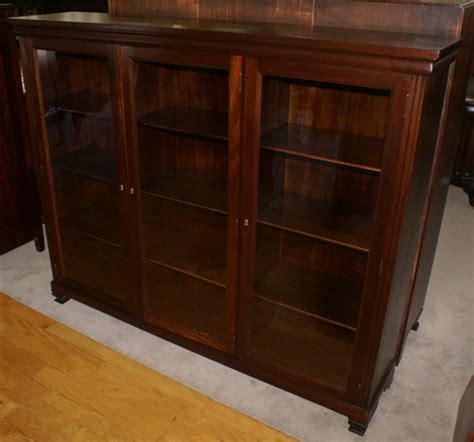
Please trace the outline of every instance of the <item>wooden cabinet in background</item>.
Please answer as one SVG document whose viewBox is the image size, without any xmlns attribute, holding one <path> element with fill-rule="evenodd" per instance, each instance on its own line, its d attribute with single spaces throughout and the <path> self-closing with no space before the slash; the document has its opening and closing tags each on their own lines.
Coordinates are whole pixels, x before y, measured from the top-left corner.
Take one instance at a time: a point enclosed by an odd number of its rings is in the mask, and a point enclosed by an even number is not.
<svg viewBox="0 0 474 442">
<path fill-rule="evenodd" d="M 30 146 L 28 117 L 26 107 L 26 103 L 22 89 L 18 49 L 14 38 L 7 26 L 6 19 L 15 13 L 14 5 L 0 4 L 0 134 L 0 255 L 35 239 L 38 250 L 44 250 L 44 244 L 37 190 L 37 186 L 30 154 Z"/>
<path fill-rule="evenodd" d="M 455 38 L 425 36 L 416 38 L 403 32 L 341 30 L 291 24 L 257 24 L 175 18 L 146 20 L 118 19 L 108 15 L 70 13 L 10 20 L 22 46 L 32 130 L 40 141 L 36 154 L 44 172 L 41 185 L 54 276 L 52 290 L 60 303 L 72 297 L 221 362 L 348 415 L 351 430 L 363 435 L 383 390 L 389 387 L 394 371 L 409 298 L 407 289 L 419 247 L 420 230 L 431 185 L 431 163 L 435 154 L 451 70 L 462 41 Z"/>
<path fill-rule="evenodd" d="M 468 196 L 470 205 L 474 207 L 474 61 L 471 76 L 468 86 L 464 111 L 464 116 L 459 139 L 459 144 L 454 169 L 453 184 L 462 187 Z"/>
</svg>

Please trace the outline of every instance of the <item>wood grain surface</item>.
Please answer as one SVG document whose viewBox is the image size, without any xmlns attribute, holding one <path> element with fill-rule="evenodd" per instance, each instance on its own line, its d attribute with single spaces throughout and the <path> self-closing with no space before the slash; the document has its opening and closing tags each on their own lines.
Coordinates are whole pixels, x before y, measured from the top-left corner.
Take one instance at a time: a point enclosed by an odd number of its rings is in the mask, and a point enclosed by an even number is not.
<svg viewBox="0 0 474 442">
<path fill-rule="evenodd" d="M 254 441 L 259 440 L 288 441 L 293 439 L 206 397 L 122 355 L 27 307 L 0 293 L 0 434 L 0 440 L 53 440 L 57 441 L 144 440 Z"/>
</svg>

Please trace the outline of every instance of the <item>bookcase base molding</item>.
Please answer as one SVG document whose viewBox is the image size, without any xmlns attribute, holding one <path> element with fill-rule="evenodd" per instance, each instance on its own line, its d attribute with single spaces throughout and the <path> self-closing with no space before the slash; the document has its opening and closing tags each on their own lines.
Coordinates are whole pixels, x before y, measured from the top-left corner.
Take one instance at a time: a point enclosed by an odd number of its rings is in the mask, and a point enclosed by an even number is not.
<svg viewBox="0 0 474 442">
<path fill-rule="evenodd" d="M 9 20 L 20 41 L 32 130 L 36 140 L 35 159 L 44 210 L 53 274 L 52 291 L 59 304 L 75 299 L 203 355 L 349 416 L 349 429 L 362 436 L 384 390 L 390 387 L 404 335 L 414 268 L 420 247 L 434 161 L 456 60 L 463 43 L 460 38 L 330 27 L 163 17 L 139 20 L 94 13 L 64 13 Z"/>
<path fill-rule="evenodd" d="M 348 430 L 354 433 L 363 436 L 369 425 L 371 419 L 377 408 L 382 393 L 388 390 L 391 386 L 395 371 L 395 364 L 392 364 L 377 389 L 376 399 L 367 409 L 350 404 L 333 396 L 331 392 L 318 389 L 308 389 L 304 383 L 295 382 L 289 377 L 283 378 L 272 370 L 265 370 L 257 365 L 249 364 L 245 361 L 175 333 L 144 321 L 109 304 L 91 297 L 89 293 L 52 281 L 52 294 L 56 302 L 63 304 L 72 299 L 108 314 L 148 332 L 174 343 L 189 350 L 265 382 L 298 395 L 348 417 Z"/>
</svg>

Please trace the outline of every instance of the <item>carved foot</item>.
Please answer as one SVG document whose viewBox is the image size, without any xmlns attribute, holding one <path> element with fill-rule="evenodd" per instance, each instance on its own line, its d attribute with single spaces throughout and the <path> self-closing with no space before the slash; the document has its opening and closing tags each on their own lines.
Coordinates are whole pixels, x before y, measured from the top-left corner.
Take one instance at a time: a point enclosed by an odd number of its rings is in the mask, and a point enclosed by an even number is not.
<svg viewBox="0 0 474 442">
<path fill-rule="evenodd" d="M 60 295 L 56 294 L 53 290 L 53 293 L 52 293 L 55 299 L 55 303 L 56 302 L 60 304 L 64 304 L 71 299 L 71 298 L 65 295 Z"/>
<path fill-rule="evenodd" d="M 468 196 L 469 200 L 469 204 L 474 208 L 474 175 L 470 173 L 467 173 L 463 175 L 456 175 L 453 179 L 453 184 L 457 186 L 462 187 L 464 191 Z"/>
<path fill-rule="evenodd" d="M 413 325 L 411 329 L 411 330 L 416 331 L 418 330 L 420 325 L 418 319 Z"/>
<path fill-rule="evenodd" d="M 368 427 L 368 423 L 362 423 L 349 418 L 349 431 L 354 433 L 360 436 L 363 436 Z"/>
<path fill-rule="evenodd" d="M 45 249 L 45 243 L 43 234 L 40 234 L 34 241 L 35 247 L 38 253 L 39 252 L 43 252 Z"/>
<path fill-rule="evenodd" d="M 393 369 L 389 377 L 386 382 L 383 390 L 384 392 L 390 389 L 391 386 L 393 381 L 394 375 L 394 371 Z"/>
</svg>

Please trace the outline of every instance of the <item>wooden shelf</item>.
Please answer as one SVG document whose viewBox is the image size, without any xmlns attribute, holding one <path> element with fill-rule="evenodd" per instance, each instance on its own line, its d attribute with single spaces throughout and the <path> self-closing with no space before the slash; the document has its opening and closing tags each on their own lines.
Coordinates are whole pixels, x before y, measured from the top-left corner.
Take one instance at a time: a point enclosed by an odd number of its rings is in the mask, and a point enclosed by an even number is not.
<svg viewBox="0 0 474 442">
<path fill-rule="evenodd" d="M 344 391 L 350 374 L 355 333 L 320 321 L 267 303 L 257 298 L 254 304 L 253 337 L 251 345 L 251 357 L 270 365 L 277 366 L 295 373 L 303 375 Z"/>
<path fill-rule="evenodd" d="M 379 139 L 334 131 L 318 129 L 313 127 L 291 124 L 286 124 L 264 135 L 261 139 L 261 147 L 267 149 L 301 157 L 313 159 L 333 164 L 353 167 L 359 169 L 380 173 L 384 141 Z"/>
<path fill-rule="evenodd" d="M 61 111 L 87 115 L 92 115 L 96 117 L 111 118 L 111 99 L 110 95 L 100 92 L 86 90 L 66 95 L 57 99 L 56 104 Z"/>
<path fill-rule="evenodd" d="M 341 277 L 319 272 L 297 265 L 280 261 L 272 266 L 256 283 L 256 296 L 263 300 L 311 317 L 354 331 L 357 327 L 358 314 L 363 282 L 350 281 Z"/>
<path fill-rule="evenodd" d="M 196 226 L 187 227 L 185 222 L 179 225 L 165 227 L 165 231 L 156 232 L 154 225 L 145 225 L 144 239 L 145 243 L 145 255 L 147 260 L 221 287 L 225 287 L 226 279 L 226 252 L 225 229 L 227 220 L 223 217 L 222 232 L 210 236 L 216 237 L 214 241 L 209 241 L 210 235 L 196 235 Z M 203 231 L 210 228 L 198 220 L 199 225 Z M 193 219 L 193 214 L 183 213 L 183 218 L 189 218 Z M 161 215 L 166 218 L 165 210 L 159 210 Z M 145 220 L 148 218 L 145 212 Z"/>
<path fill-rule="evenodd" d="M 187 169 L 182 169 L 163 173 L 143 188 L 144 193 L 177 202 L 226 214 L 227 208 L 227 180 L 225 177 L 213 175 L 202 171 Z"/>
<path fill-rule="evenodd" d="M 148 257 L 148 261 L 163 266 L 167 268 L 209 283 L 221 287 L 225 287 L 226 269 L 225 261 L 221 261 L 223 253 L 216 253 L 215 248 L 206 248 L 204 244 L 195 245 L 196 241 L 183 240 L 175 236 L 153 244 L 153 252 L 149 250 Z"/>
<path fill-rule="evenodd" d="M 225 289 L 205 282 L 173 270 L 154 262 L 145 261 L 145 315 L 147 320 L 175 332 L 183 333 L 193 339 L 210 344 L 209 340 L 210 336 L 221 343 L 225 338 L 225 322 L 226 302 Z"/>
<path fill-rule="evenodd" d="M 54 165 L 60 170 L 65 172 L 72 173 L 90 178 L 109 181 L 115 183 L 117 178 L 115 154 L 114 150 L 107 150 L 98 148 L 94 146 L 89 147 L 78 150 L 59 158 L 54 161 Z"/>
<path fill-rule="evenodd" d="M 100 241 L 116 247 L 121 247 L 120 238 L 116 232 L 118 230 L 116 226 L 111 226 L 111 233 L 105 230 L 106 225 L 102 226 L 94 225 L 93 219 L 87 219 L 84 217 L 81 219 L 65 219 L 59 220 L 61 226 L 66 229 L 73 231 L 86 236 L 94 240 Z"/>
<path fill-rule="evenodd" d="M 368 252 L 371 232 L 371 218 L 369 214 L 360 213 L 354 214 L 347 210 L 334 208 L 326 203 L 294 193 L 283 192 L 259 209 L 257 222 L 312 237 L 360 251 Z"/>
<path fill-rule="evenodd" d="M 171 106 L 148 114 L 138 118 L 138 123 L 141 125 L 174 132 L 200 136 L 220 140 L 227 140 L 228 136 L 228 118 L 227 113 L 180 106 Z"/>
<path fill-rule="evenodd" d="M 61 223 L 69 228 L 74 229 L 97 239 L 118 245 L 122 243 L 119 196 L 119 192 L 115 183 L 106 180 L 86 179 L 82 176 L 72 173 L 57 173 L 55 177 L 56 201 L 58 216 Z"/>
<path fill-rule="evenodd" d="M 76 230 L 61 225 L 60 230 L 62 250 L 64 251 L 64 265 L 65 277 L 71 279 L 84 286 L 96 290 L 101 293 L 106 297 L 120 303 L 126 303 L 128 295 L 128 286 L 124 254 L 122 248 L 104 241 L 98 241 L 97 239 Z"/>
</svg>

